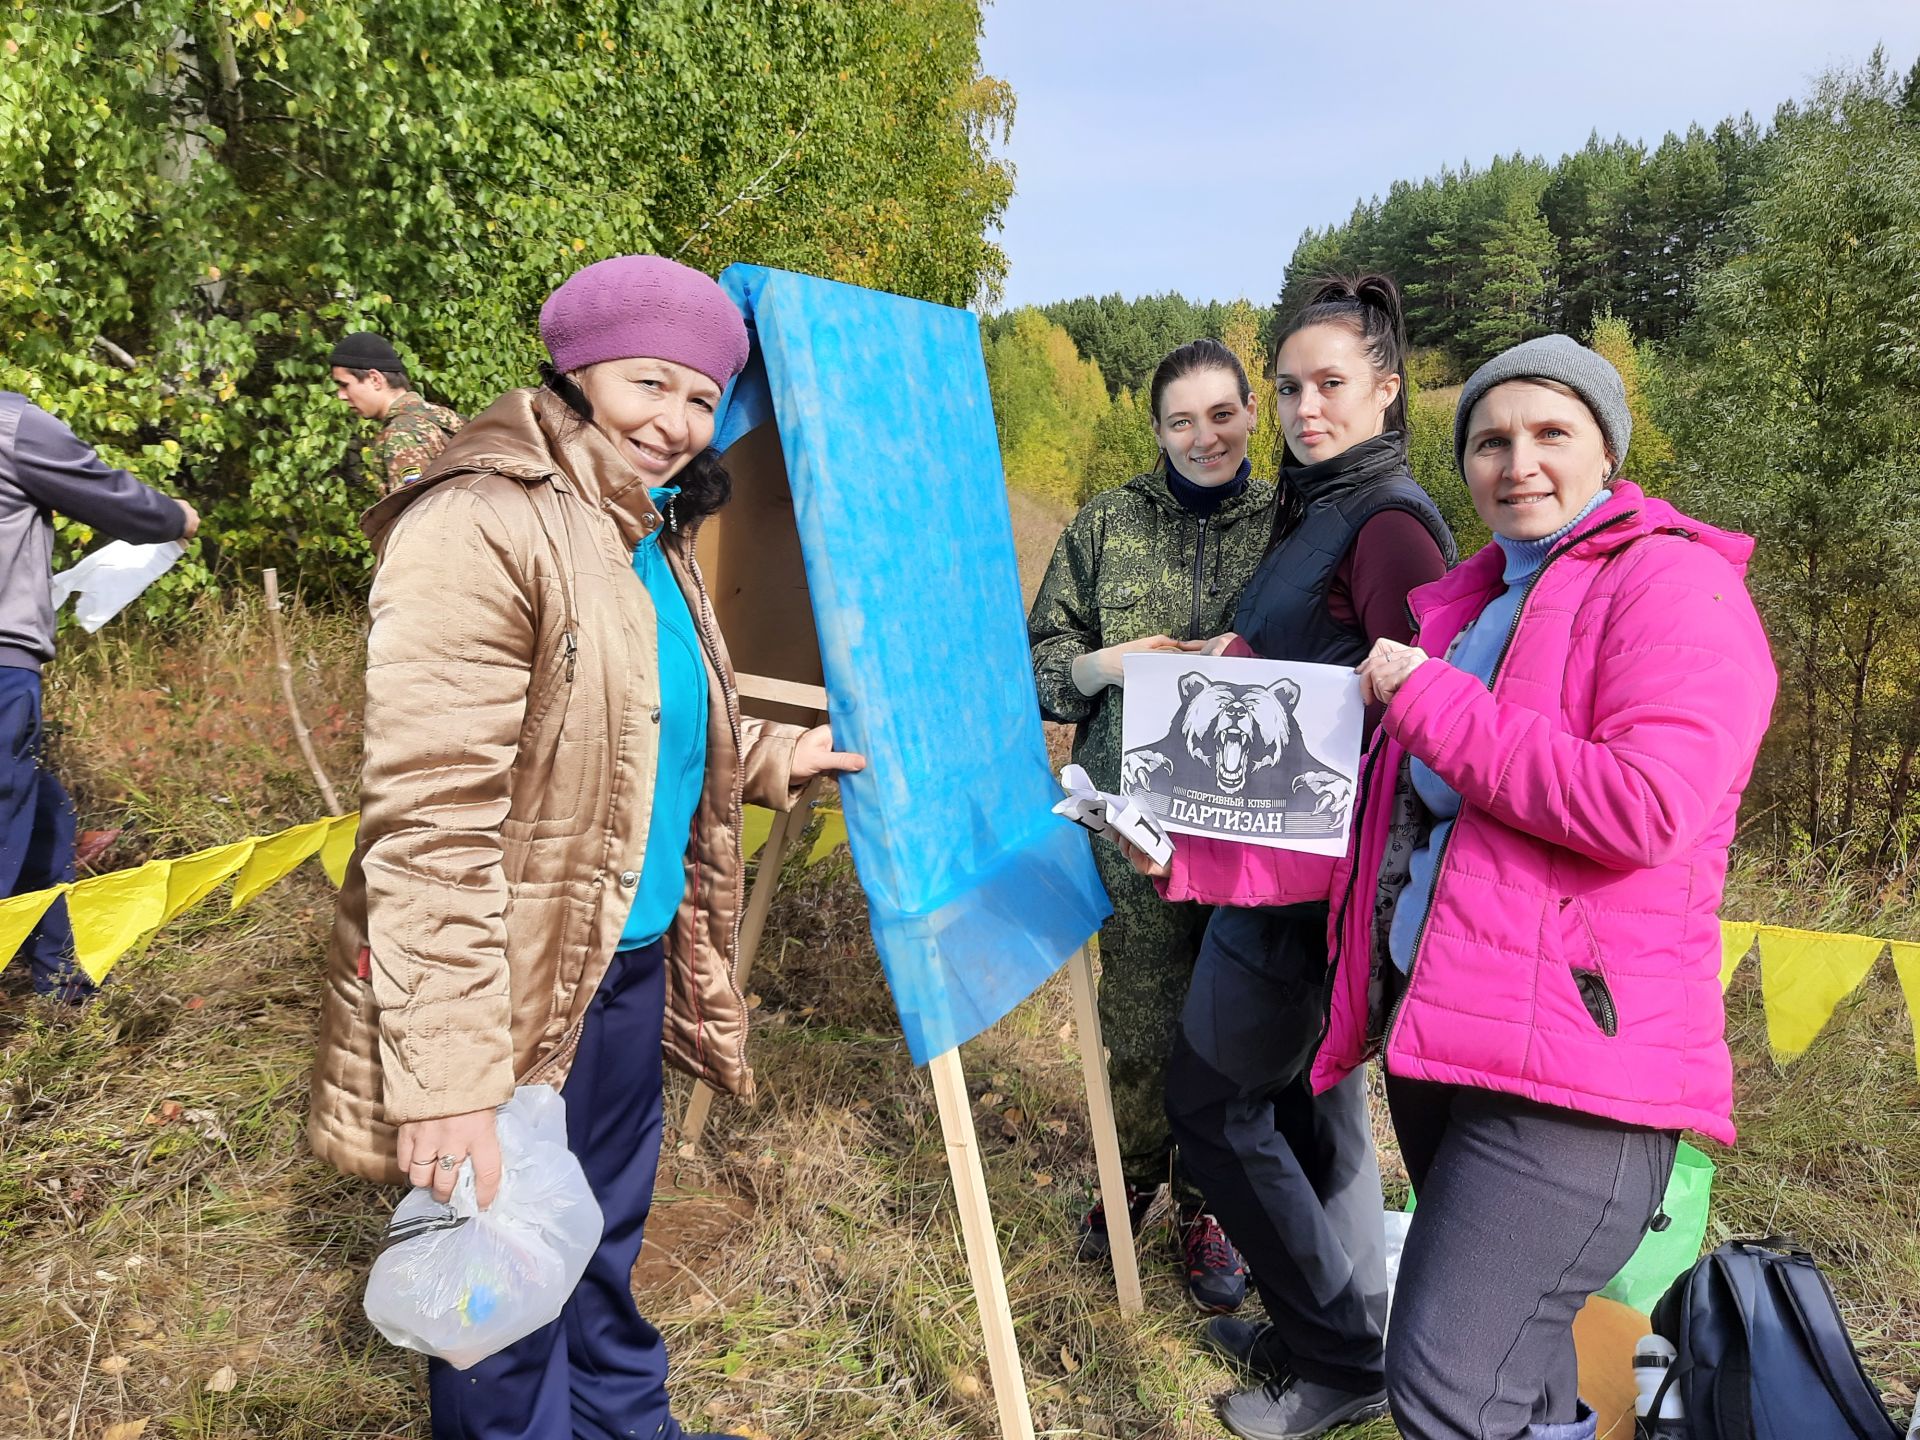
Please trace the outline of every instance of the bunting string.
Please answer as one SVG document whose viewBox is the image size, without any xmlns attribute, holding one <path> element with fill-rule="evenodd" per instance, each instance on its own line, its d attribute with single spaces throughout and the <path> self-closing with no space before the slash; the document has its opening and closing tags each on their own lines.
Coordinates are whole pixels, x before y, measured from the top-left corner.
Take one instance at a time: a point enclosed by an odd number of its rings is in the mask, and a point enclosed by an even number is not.
<svg viewBox="0 0 1920 1440">
<path fill-rule="evenodd" d="M 1884 950 L 1889 950 L 1914 1031 L 1916 1066 L 1920 1070 L 1920 943 L 1846 933 L 1812 931 L 1747 922 L 1722 922 L 1722 982 L 1724 990 L 1748 954 L 1759 955 L 1763 1000 L 1770 1044 L 1777 1059 L 1784 1064 L 1798 1058 L 1828 1024 L 1839 1005 L 1863 983 Z"/>
<path fill-rule="evenodd" d="M 237 911 L 315 856 L 336 887 L 343 883 L 355 842 L 358 813 L 304 823 L 271 835 L 251 837 L 172 859 L 163 859 L 0 901 L 0 969 L 10 962 L 52 904 L 66 897 L 79 967 L 98 984 L 126 954 L 142 949 L 159 929 L 202 902 L 231 879 L 230 911 Z M 1750 954 L 1759 956 L 1765 1017 L 1772 1050 L 1783 1064 L 1798 1058 L 1824 1029 L 1843 1000 L 1857 989 L 1888 949 L 1915 1031 L 1916 1068 L 1920 1070 L 1920 942 L 1731 921 L 1722 923 L 1721 982 L 1724 989 Z M 821 808 L 821 828 L 805 859 L 808 866 L 820 864 L 848 842 L 845 817 L 839 810 Z M 744 815 L 743 852 L 751 860 L 770 837 L 773 813 L 763 807 L 747 806 Z"/>
<path fill-rule="evenodd" d="M 353 851 L 359 818 L 357 812 L 300 824 L 272 835 L 251 837 L 177 858 L 156 860 L 131 868 L 90 877 L 0 901 L 0 969 L 9 963 L 55 901 L 66 897 L 77 964 L 97 985 L 127 953 L 141 950 L 161 927 L 203 902 L 226 881 L 233 880 L 228 910 L 236 912 L 316 855 L 333 885 L 342 885 Z M 847 841 L 844 814 L 823 807 L 820 833 L 806 856 L 809 867 L 821 863 Z M 763 848 L 772 828 L 773 811 L 749 805 L 744 814 L 743 852 L 751 860 Z"/>
</svg>

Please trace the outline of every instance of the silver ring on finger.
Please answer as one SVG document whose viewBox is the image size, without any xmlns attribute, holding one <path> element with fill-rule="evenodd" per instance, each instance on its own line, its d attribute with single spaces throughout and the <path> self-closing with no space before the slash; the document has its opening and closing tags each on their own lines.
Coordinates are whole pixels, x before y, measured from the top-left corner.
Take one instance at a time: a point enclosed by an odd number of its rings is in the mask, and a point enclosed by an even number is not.
<svg viewBox="0 0 1920 1440">
<path fill-rule="evenodd" d="M 438 1168 L 443 1172 L 450 1172 L 456 1169 L 461 1162 L 459 1157 L 448 1155 L 440 1155 L 438 1159 Z"/>
</svg>

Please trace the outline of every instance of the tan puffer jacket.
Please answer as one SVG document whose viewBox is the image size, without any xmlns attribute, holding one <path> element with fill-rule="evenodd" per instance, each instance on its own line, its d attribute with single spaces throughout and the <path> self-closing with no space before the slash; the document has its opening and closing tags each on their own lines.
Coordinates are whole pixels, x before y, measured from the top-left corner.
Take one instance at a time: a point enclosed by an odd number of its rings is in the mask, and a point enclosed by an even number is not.
<svg viewBox="0 0 1920 1440">
<path fill-rule="evenodd" d="M 332 931 L 308 1131 L 314 1153 L 348 1172 L 397 1183 L 392 1125 L 499 1105 L 519 1082 L 563 1084 L 587 1006 L 611 960 L 634 895 L 651 817 L 660 709 L 655 613 L 630 561 L 637 541 L 663 523 L 644 481 L 601 435 L 543 389 L 508 392 L 453 440 L 424 478 L 379 502 L 362 521 L 380 556 L 372 591 L 359 840 Z M 668 940 L 665 1060 L 728 1092 L 750 1096 L 745 1004 L 732 976 L 743 896 L 742 800 L 788 809 L 795 728 L 743 719 L 725 650 L 685 532 L 663 542 L 703 638 L 710 679 L 707 771 L 688 851 L 688 887 Z"/>
</svg>

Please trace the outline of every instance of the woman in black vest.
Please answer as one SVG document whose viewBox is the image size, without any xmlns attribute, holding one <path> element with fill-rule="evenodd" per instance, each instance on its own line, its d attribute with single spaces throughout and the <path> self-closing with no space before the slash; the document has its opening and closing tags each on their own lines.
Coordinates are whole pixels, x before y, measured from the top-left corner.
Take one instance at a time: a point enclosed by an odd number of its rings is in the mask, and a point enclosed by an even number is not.
<svg viewBox="0 0 1920 1440">
<path fill-rule="evenodd" d="M 1194 1178 L 1241 1249 L 1270 1319 L 1262 1326 L 1223 1316 L 1209 1323 L 1208 1340 L 1257 1383 L 1222 1400 L 1219 1412 L 1230 1430 L 1248 1440 L 1313 1436 L 1332 1426 L 1386 1412 L 1383 1337 L 1386 1307 L 1382 1197 L 1362 1072 L 1320 1098 L 1310 1095 L 1304 1072 L 1324 1025 L 1327 952 L 1326 860 L 1282 851 L 1261 852 L 1298 872 L 1256 896 L 1245 890 L 1243 866 L 1219 893 L 1209 893 L 1203 845 L 1182 840 L 1189 864 L 1172 877 L 1176 896 L 1217 902 L 1194 973 L 1168 1073 L 1167 1102 L 1173 1133 Z M 1407 592 L 1442 575 L 1456 553 L 1446 523 L 1407 470 L 1404 326 L 1398 290 L 1386 276 L 1324 279 L 1284 330 L 1276 362 L 1276 397 L 1287 448 L 1272 543 L 1240 599 L 1232 633 L 1210 647 L 1216 652 L 1356 667 L 1379 638 L 1410 639 Z M 1304 903 L 1272 904 L 1274 896 L 1309 897 Z"/>
</svg>

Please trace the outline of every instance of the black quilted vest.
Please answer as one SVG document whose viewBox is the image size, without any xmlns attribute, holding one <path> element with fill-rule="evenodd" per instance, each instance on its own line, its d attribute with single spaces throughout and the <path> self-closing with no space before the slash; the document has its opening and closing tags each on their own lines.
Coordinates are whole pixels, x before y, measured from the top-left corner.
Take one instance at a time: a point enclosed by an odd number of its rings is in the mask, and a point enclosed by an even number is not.
<svg viewBox="0 0 1920 1440">
<path fill-rule="evenodd" d="M 1284 468 L 1281 481 L 1305 503 L 1304 516 L 1265 557 L 1243 591 L 1232 627 L 1261 658 L 1357 666 L 1371 646 L 1364 632 L 1338 624 L 1327 610 L 1325 594 L 1339 565 L 1361 528 L 1374 516 L 1386 510 L 1402 509 L 1422 520 L 1450 567 L 1458 557 L 1453 538 L 1437 508 L 1408 471 L 1400 433 L 1390 431 L 1317 465 Z"/>
</svg>

